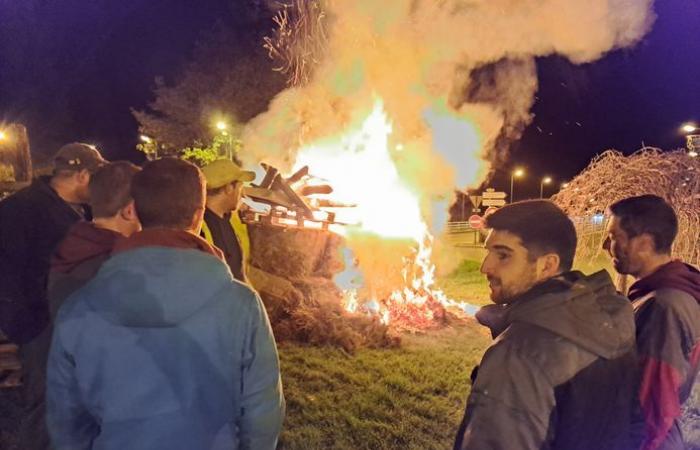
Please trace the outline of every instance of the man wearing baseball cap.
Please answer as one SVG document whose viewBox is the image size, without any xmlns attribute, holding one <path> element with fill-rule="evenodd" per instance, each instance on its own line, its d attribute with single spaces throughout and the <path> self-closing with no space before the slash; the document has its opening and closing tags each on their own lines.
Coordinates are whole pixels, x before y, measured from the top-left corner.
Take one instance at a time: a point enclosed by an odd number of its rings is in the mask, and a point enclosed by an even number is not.
<svg viewBox="0 0 700 450">
<path fill-rule="evenodd" d="M 82 219 L 90 219 L 89 209 L 86 205 L 89 199 L 88 186 L 92 173 L 106 162 L 95 147 L 81 143 L 70 143 L 60 148 L 53 160 L 53 175 L 36 178 L 32 184 L 0 202 L 0 329 L 12 341 L 20 345 L 20 356 L 23 364 L 26 415 L 24 424 L 43 423 L 43 414 L 37 393 L 43 391 L 40 359 L 45 354 L 39 339 L 35 339 L 49 324 L 49 315 L 46 289 L 51 253 L 73 224 Z M 41 438 L 47 434 L 28 429 L 21 436 L 23 448 L 30 449 L 48 448 L 48 442 Z"/>
<path fill-rule="evenodd" d="M 202 235 L 209 242 L 220 248 L 223 252 L 227 263 L 235 279 L 242 282 L 247 282 L 245 266 L 249 256 L 249 240 L 247 230 L 238 213 L 244 183 L 255 180 L 255 173 L 251 171 L 246 171 L 230 160 L 222 159 L 213 162 L 202 168 L 206 181 L 207 196 Z"/>
</svg>

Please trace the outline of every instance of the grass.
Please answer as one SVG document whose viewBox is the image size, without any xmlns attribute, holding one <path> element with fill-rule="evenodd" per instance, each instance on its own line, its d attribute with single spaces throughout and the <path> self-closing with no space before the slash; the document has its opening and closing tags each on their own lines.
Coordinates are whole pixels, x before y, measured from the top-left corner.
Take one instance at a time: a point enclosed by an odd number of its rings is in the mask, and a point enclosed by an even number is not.
<svg viewBox="0 0 700 450">
<path fill-rule="evenodd" d="M 424 334 L 403 336 L 402 347 L 397 349 L 364 349 L 351 356 L 338 349 L 323 347 L 314 347 L 284 343 L 279 348 L 287 408 L 286 420 L 280 444 L 282 449 L 444 449 L 451 448 L 457 427 L 463 415 L 466 398 L 469 392 L 469 375 L 490 342 L 490 337 L 485 329 L 470 321 Z M 451 298 L 482 305 L 488 301 L 488 289 L 478 271 L 479 263 L 464 260 L 448 277 L 440 281 L 440 285 Z"/>
<path fill-rule="evenodd" d="M 456 429 L 463 413 L 468 389 L 468 379 L 471 369 L 479 360 L 490 339 L 485 332 L 471 324 L 464 324 L 423 335 L 409 335 L 404 337 L 402 349 L 363 349 L 352 357 L 337 349 L 284 344 L 279 347 L 287 408 L 287 416 L 280 447 L 284 449 L 445 449 L 451 447 Z"/>
</svg>

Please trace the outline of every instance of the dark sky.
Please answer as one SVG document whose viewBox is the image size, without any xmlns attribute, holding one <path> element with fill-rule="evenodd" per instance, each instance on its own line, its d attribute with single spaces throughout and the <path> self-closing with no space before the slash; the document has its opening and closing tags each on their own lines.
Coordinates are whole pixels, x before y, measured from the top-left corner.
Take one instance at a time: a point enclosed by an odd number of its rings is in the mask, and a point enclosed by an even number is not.
<svg viewBox="0 0 700 450">
<path fill-rule="evenodd" d="M 232 0 L 177 1 L 173 0 L 64 0 L 60 2 L 37 0 L 0 0 L 0 121 L 25 123 L 28 127 L 33 153 L 38 157 L 51 154 L 62 142 L 84 140 L 100 145 L 108 157 L 139 157 L 133 150 L 138 128 L 128 108 L 142 109 L 151 99 L 155 76 L 175 79 L 191 55 L 197 38 L 219 20 L 236 20 Z M 658 17 L 651 32 L 634 49 L 615 51 L 598 62 L 576 67 L 558 56 L 538 60 L 540 86 L 533 112 L 537 115 L 520 142 L 514 144 L 512 163 L 526 165 L 529 177 L 516 183 L 516 198 L 538 195 L 540 177 L 546 173 L 560 180 L 570 178 L 584 168 L 592 156 L 608 148 L 615 148 L 629 154 L 639 148 L 642 142 L 666 149 L 681 147 L 684 143 L 678 127 L 687 120 L 700 121 L 700 2 L 693 0 L 657 0 L 655 7 Z M 495 177 L 493 186 L 507 190 L 510 178 L 507 169 Z"/>
</svg>

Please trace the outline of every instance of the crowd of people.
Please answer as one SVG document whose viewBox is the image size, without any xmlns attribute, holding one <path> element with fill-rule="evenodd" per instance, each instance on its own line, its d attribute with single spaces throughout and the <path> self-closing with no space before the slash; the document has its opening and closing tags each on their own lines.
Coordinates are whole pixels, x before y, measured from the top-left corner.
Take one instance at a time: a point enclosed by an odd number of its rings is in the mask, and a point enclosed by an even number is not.
<svg viewBox="0 0 700 450">
<path fill-rule="evenodd" d="M 243 184 L 256 177 L 229 160 L 218 160 L 202 168 L 172 157 L 149 162 L 141 168 L 125 161 L 107 162 L 93 146 L 72 142 L 56 152 L 53 175 L 36 179 L 31 185 L 0 202 L 0 330 L 19 347 L 23 369 L 24 415 L 20 432 L 22 449 L 85 449 L 275 449 L 282 426 L 285 408 L 276 343 L 263 303 L 245 277 L 250 245 L 238 212 Z M 572 269 L 578 237 L 572 222 L 554 203 L 544 200 L 521 201 L 501 208 L 485 220 L 489 231 L 481 270 L 488 280 L 493 304 L 481 308 L 475 319 L 490 330 L 494 340 L 471 375 L 472 386 L 454 444 L 454 449 L 673 450 L 684 448 L 679 419 L 700 368 L 700 271 L 670 256 L 678 225 L 673 208 L 660 197 L 646 195 L 623 199 L 612 205 L 604 247 L 618 272 L 636 278 L 626 297 L 617 291 L 607 271 L 587 275 Z"/>
</svg>

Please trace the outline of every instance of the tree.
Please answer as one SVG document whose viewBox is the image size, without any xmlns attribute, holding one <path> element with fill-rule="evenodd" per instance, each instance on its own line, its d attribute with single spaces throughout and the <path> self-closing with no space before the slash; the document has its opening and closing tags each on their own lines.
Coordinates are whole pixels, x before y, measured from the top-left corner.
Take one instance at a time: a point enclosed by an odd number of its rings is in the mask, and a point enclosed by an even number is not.
<svg viewBox="0 0 700 450">
<path fill-rule="evenodd" d="M 220 121 L 225 123 L 226 131 L 234 143 L 239 139 L 244 123 L 265 110 L 270 100 L 285 87 L 285 80 L 283 76 L 273 71 L 273 65 L 262 46 L 261 23 L 264 19 L 270 21 L 271 11 L 258 8 L 237 23 L 216 24 L 212 31 L 200 40 L 192 60 L 176 82 L 169 86 L 162 78 L 156 79 L 155 99 L 149 106 L 149 111 L 132 111 L 140 126 L 140 132 L 155 142 L 160 154 L 178 153 L 185 148 L 209 148 L 220 131 L 215 131 L 215 124 Z"/>
</svg>

